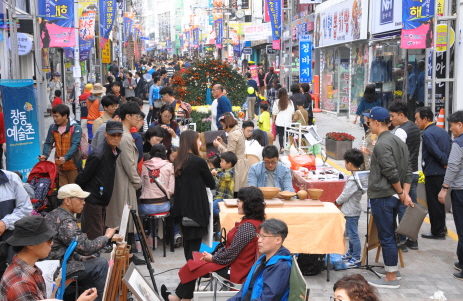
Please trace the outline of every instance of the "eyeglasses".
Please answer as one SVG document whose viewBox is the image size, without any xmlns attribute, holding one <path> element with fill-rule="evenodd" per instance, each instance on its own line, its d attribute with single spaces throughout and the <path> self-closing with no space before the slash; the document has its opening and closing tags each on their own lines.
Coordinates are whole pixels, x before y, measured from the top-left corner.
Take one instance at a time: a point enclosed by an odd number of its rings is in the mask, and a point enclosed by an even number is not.
<svg viewBox="0 0 463 301">
<path fill-rule="evenodd" d="M 141 114 L 130 114 L 132 117 L 135 116 L 138 118 L 142 117 L 141 116 Z"/>
<path fill-rule="evenodd" d="M 264 159 L 264 164 L 267 165 L 274 165 L 278 164 L 278 160 L 274 161 L 265 161 Z"/>
<path fill-rule="evenodd" d="M 257 238 L 261 238 L 264 239 L 270 237 L 279 237 L 277 236 L 263 235 L 258 233 L 256 234 Z"/>
<path fill-rule="evenodd" d="M 337 298 L 331 296 L 330 299 L 330 301 L 346 301 L 338 298 Z"/>
</svg>

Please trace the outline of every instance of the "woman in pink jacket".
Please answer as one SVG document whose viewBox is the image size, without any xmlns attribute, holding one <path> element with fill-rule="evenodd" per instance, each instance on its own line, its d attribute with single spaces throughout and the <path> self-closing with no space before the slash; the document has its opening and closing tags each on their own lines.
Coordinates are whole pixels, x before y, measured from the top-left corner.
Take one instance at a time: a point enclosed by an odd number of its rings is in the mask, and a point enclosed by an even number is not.
<svg viewBox="0 0 463 301">
<path fill-rule="evenodd" d="M 166 149 L 163 144 L 156 144 L 151 147 L 150 155 L 151 159 L 144 162 L 143 164 L 141 178 L 142 176 L 142 190 L 139 202 L 138 211 L 140 216 L 151 214 L 166 212 L 170 211 L 170 203 L 169 201 L 174 192 L 175 181 L 173 164 L 167 160 Z"/>
</svg>

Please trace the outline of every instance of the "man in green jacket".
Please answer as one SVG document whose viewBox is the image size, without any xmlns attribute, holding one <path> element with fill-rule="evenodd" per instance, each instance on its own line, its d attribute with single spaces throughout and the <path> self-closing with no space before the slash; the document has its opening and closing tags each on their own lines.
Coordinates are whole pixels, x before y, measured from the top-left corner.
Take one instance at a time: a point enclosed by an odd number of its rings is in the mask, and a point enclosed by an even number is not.
<svg viewBox="0 0 463 301">
<path fill-rule="evenodd" d="M 390 122 L 390 116 L 389 111 L 381 107 L 373 107 L 370 113 L 362 113 L 368 120 L 371 131 L 378 136 L 371 158 L 368 191 L 373 217 L 378 229 L 378 235 L 383 251 L 383 258 L 386 269 L 375 271 L 381 276 L 385 276 L 382 279 L 369 281 L 369 283 L 377 287 L 392 288 L 400 288 L 399 281 L 401 277 L 398 271 L 398 250 L 395 238 L 394 226 L 396 221 L 400 202 L 407 206 L 415 207 L 409 195 L 412 178 L 412 169 L 409 160 L 409 152 L 406 144 L 398 137 L 391 133 L 388 129 L 388 125 Z"/>
</svg>

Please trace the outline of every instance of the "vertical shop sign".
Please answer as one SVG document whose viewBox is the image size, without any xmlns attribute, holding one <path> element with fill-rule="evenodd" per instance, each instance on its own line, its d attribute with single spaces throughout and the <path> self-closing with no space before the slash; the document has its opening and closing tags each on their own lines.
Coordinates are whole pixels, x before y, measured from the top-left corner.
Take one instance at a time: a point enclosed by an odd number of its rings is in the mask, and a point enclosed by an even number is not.
<svg viewBox="0 0 463 301">
<path fill-rule="evenodd" d="M 432 47 L 433 39 L 432 33 L 433 29 L 434 17 L 435 0 L 422 0 L 418 1 L 412 0 L 403 0 L 402 21 L 401 48 L 406 49 L 423 49 Z"/>
<path fill-rule="evenodd" d="M 388 24 L 393 22 L 394 18 L 394 12 L 393 14 L 394 8 L 394 0 L 380 0 L 381 9 L 380 18 L 380 25 Z"/>
<path fill-rule="evenodd" d="M 99 0 L 100 16 L 100 46 L 103 47 L 106 45 L 110 33 L 114 24 L 116 8 L 116 0 Z"/>
<path fill-rule="evenodd" d="M 270 17 L 268 7 L 268 0 L 264 0 L 264 22 L 270 22 Z"/>
<path fill-rule="evenodd" d="M 214 14 L 214 27 L 216 35 L 216 40 L 215 42 L 218 47 L 221 48 L 222 44 L 223 36 L 223 22 L 222 15 L 220 14 Z"/>
<path fill-rule="evenodd" d="M 74 0 L 40 0 L 38 3 L 38 8 L 40 32 L 40 42 L 42 48 L 59 47 L 75 47 L 74 26 Z"/>
<path fill-rule="evenodd" d="M 131 31 L 132 33 L 133 23 L 134 13 L 130 13 L 126 12 L 125 14 L 124 12 L 124 37 L 125 37 L 124 41 L 127 42 L 128 42 Z"/>
<path fill-rule="evenodd" d="M 272 36 L 273 40 L 279 40 L 281 36 L 281 21 L 282 17 L 281 12 L 282 12 L 281 7 L 282 9 L 281 4 L 282 6 L 281 0 L 267 0 L 268 9 L 270 17 L 270 19 L 272 27 Z"/>
<path fill-rule="evenodd" d="M 111 42 L 107 41 L 102 50 L 102 63 L 106 63 L 107 64 L 111 63 L 111 58 L 110 43 Z"/>
<path fill-rule="evenodd" d="M 435 106 L 434 110 L 436 118 L 439 113 L 440 109 L 444 108 L 445 96 L 445 88 L 446 82 L 436 82 L 435 87 Z M 445 51 L 443 52 L 436 52 L 436 73 L 435 71 L 436 78 L 445 78 L 446 67 L 445 62 L 446 64 L 446 58 L 447 52 Z M 432 76 L 432 62 L 433 52 L 431 49 L 428 53 L 428 69 L 427 74 L 430 79 Z M 430 85 L 428 90 L 427 88 L 428 86 L 425 82 L 425 89 L 427 89 L 428 97 L 428 106 L 431 106 L 432 100 L 432 94 L 431 96 L 432 90 Z"/>
<path fill-rule="evenodd" d="M 299 43 L 300 54 L 300 58 L 299 79 L 301 83 L 308 83 L 312 81 L 312 38 L 308 35 L 301 35 Z"/>
<path fill-rule="evenodd" d="M 24 179 L 26 179 L 32 168 L 37 163 L 37 159 L 36 155 L 40 154 L 40 144 L 36 100 L 34 94 L 33 80 L 0 80 L 0 90 L 3 96 L 3 110 L 5 118 L 6 147 L 8 156 L 6 158 L 7 169 L 18 171 L 22 174 Z"/>
<path fill-rule="evenodd" d="M 80 57 L 80 61 L 88 60 L 90 56 L 90 51 L 93 46 L 95 35 L 95 30 L 96 18 L 98 11 L 97 3 L 96 0 L 87 1 L 83 2 L 79 2 L 79 37 Z"/>
</svg>

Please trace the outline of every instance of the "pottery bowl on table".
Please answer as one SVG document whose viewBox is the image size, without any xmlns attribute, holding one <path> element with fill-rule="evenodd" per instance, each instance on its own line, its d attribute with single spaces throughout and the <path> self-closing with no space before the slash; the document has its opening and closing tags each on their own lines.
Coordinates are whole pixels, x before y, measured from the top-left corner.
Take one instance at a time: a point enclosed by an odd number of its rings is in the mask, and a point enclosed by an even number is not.
<svg viewBox="0 0 463 301">
<path fill-rule="evenodd" d="M 321 196 L 323 192 L 323 189 L 308 189 L 307 191 L 310 196 L 311 199 L 314 200 L 319 200 L 319 199 Z"/>
<path fill-rule="evenodd" d="M 281 189 L 276 187 L 259 187 L 263 194 L 265 199 L 271 199 L 277 196 Z"/>
<path fill-rule="evenodd" d="M 299 190 L 297 193 L 298 198 L 301 200 L 306 200 L 308 195 L 308 192 L 304 190 Z"/>
<path fill-rule="evenodd" d="M 295 192 L 283 191 L 284 192 L 280 192 L 280 196 L 284 199 L 286 200 L 290 200 L 292 197 L 296 196 L 296 193 Z"/>
</svg>

